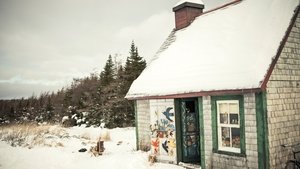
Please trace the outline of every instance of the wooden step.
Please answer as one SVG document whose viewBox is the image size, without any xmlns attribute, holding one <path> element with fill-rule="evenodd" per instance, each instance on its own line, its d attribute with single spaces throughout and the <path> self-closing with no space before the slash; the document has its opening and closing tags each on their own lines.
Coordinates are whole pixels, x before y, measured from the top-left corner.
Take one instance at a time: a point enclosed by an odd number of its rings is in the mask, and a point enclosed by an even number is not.
<svg viewBox="0 0 300 169">
<path fill-rule="evenodd" d="M 201 169 L 201 168 L 200 164 L 196 164 L 186 163 L 180 162 L 178 165 L 183 167 L 187 169 Z"/>
</svg>

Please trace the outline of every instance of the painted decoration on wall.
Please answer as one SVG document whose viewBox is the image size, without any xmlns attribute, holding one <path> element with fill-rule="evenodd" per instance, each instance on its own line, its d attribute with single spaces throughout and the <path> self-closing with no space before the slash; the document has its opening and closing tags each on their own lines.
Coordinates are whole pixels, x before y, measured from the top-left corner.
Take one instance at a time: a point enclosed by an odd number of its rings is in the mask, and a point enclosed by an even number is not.
<svg viewBox="0 0 300 169">
<path fill-rule="evenodd" d="M 159 138 L 155 138 L 153 139 L 152 137 L 151 142 L 151 149 L 152 149 L 154 153 L 152 154 L 159 154 L 159 144 L 160 146 Z"/>
<path fill-rule="evenodd" d="M 173 114 L 175 113 L 170 113 L 170 110 L 174 109 L 171 107 L 169 107 L 162 113 L 167 117 L 165 118 L 171 122 L 172 122 L 174 121 L 170 118 L 175 115 Z"/>
<path fill-rule="evenodd" d="M 176 161 L 176 148 L 175 125 L 175 118 L 174 105 L 174 101 L 170 99 L 160 99 L 158 100 L 150 100 L 150 108 L 151 114 L 150 118 L 151 124 L 150 123 L 151 139 L 151 153 L 156 155 L 159 159 L 171 161 Z"/>
<path fill-rule="evenodd" d="M 172 157 L 173 156 L 174 156 L 176 152 L 174 152 L 174 151 L 176 147 L 176 139 L 172 136 L 174 136 L 173 131 L 169 131 L 167 136 L 166 137 L 166 138 L 162 144 L 162 147 L 167 154 Z"/>
</svg>

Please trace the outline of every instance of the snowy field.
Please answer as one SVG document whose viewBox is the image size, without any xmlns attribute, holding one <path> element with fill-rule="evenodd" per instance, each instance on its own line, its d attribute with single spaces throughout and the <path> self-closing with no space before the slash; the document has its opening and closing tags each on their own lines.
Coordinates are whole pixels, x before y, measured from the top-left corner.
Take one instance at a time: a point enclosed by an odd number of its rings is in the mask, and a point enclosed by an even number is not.
<svg viewBox="0 0 300 169">
<path fill-rule="evenodd" d="M 92 169 L 149 169 L 147 168 L 154 169 L 181 169 L 183 168 L 175 165 L 158 163 L 150 165 L 148 161 L 148 153 L 140 151 L 136 151 L 135 146 L 135 128 L 119 128 L 108 130 L 110 134 L 111 140 L 104 142 L 105 151 L 103 155 L 96 157 L 87 151 L 82 153 L 77 151 L 82 148 L 89 150 L 91 146 L 95 146 L 101 131 L 101 128 L 85 128 L 81 127 L 63 128 L 56 126 L 44 126 L 28 127 L 24 126 L 23 129 L 16 127 L 0 127 L 0 169 L 81 169 L 85 168 Z"/>
</svg>

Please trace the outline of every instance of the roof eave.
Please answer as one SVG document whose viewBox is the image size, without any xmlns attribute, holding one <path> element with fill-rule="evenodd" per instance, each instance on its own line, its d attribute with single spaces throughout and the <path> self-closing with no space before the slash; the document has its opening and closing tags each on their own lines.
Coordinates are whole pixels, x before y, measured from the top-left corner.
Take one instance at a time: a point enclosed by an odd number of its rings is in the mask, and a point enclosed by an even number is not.
<svg viewBox="0 0 300 169">
<path fill-rule="evenodd" d="M 184 98 L 188 98 L 205 96 L 209 96 L 224 95 L 233 95 L 251 93 L 255 93 L 262 92 L 262 89 L 260 88 L 250 88 L 246 89 L 240 89 L 222 90 L 203 91 L 198 92 L 194 92 L 177 94 L 161 95 L 143 96 L 136 96 L 138 97 L 130 96 L 125 97 L 129 100 L 139 100 L 158 99 L 169 99 Z"/>
</svg>

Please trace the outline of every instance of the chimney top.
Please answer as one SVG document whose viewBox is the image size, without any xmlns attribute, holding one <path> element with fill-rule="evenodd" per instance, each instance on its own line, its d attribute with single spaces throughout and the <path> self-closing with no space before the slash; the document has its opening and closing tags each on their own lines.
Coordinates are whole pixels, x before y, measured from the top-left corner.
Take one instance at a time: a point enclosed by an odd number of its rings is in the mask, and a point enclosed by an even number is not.
<svg viewBox="0 0 300 169">
<path fill-rule="evenodd" d="M 175 29 L 178 30 L 186 27 L 190 25 L 191 23 L 195 18 L 203 13 L 204 5 L 205 4 L 201 1 L 203 0 L 180 0 L 173 8 L 173 12 L 175 12 Z"/>
<path fill-rule="evenodd" d="M 192 7 L 197 8 L 204 9 L 204 4 L 202 0 L 180 0 L 175 6 L 174 4 L 173 11 L 174 12 L 184 7 Z"/>
</svg>

